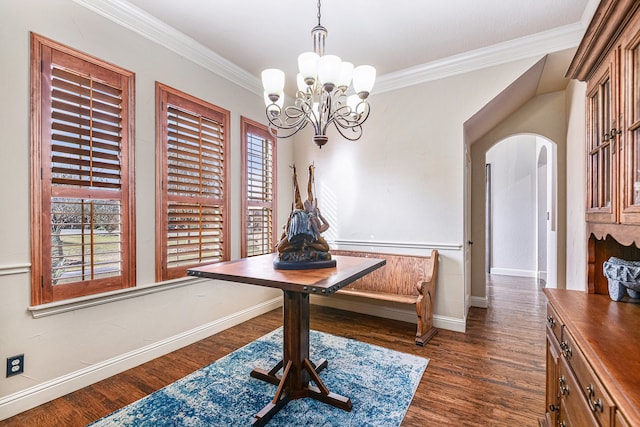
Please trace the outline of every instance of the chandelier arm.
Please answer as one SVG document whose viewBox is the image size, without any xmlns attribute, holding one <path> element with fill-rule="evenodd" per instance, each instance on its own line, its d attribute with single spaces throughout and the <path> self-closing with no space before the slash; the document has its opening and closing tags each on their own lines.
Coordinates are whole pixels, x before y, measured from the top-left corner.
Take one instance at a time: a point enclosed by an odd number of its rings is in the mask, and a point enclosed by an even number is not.
<svg viewBox="0 0 640 427">
<path fill-rule="evenodd" d="M 269 124 L 270 133 L 274 136 L 280 138 L 287 138 L 294 135 L 311 123 L 315 128 L 316 124 L 312 118 L 313 116 L 309 116 L 309 106 L 304 102 L 301 106 L 289 106 L 285 108 L 284 113 L 280 107 L 271 105 L 266 108 L 266 113 Z"/>
<path fill-rule="evenodd" d="M 334 125 L 338 131 L 340 135 L 346 139 L 351 141 L 355 141 L 359 139 L 362 135 L 363 134 L 363 130 L 361 126 L 359 125 L 351 127 L 345 128 L 338 126 L 334 123 Z M 350 134 L 344 133 L 347 131 L 352 131 L 353 135 L 353 136 L 348 135 Z"/>
<path fill-rule="evenodd" d="M 370 108 L 369 104 L 365 102 L 361 102 L 364 106 L 364 110 L 361 114 L 354 115 L 352 110 L 349 106 L 343 105 L 335 110 L 330 120 L 330 123 L 334 123 L 335 126 L 345 129 L 361 126 L 369 116 Z"/>
<path fill-rule="evenodd" d="M 323 130 L 326 134 L 326 130 L 330 124 L 337 120 L 340 120 L 342 117 L 347 115 L 347 110 L 350 111 L 349 107 L 345 103 L 345 99 L 346 97 L 344 93 L 341 89 L 337 88 L 329 96 L 329 102 L 328 100 L 330 114 L 328 114 L 327 122 L 324 124 Z M 334 102 L 338 106 L 332 113 L 330 110 Z"/>
<path fill-rule="evenodd" d="M 301 107 L 300 107 L 305 115 L 307 122 L 313 124 L 315 134 L 318 135 L 320 130 L 322 119 L 322 111 L 315 111 L 313 107 L 313 96 L 309 95 L 304 101 L 300 100 L 296 100 L 301 102 Z"/>
<path fill-rule="evenodd" d="M 347 128 L 355 126 L 358 124 L 357 120 L 351 118 L 351 110 L 348 106 L 344 105 L 335 110 L 331 115 L 328 121 L 325 126 L 325 129 L 332 123 L 343 128 Z"/>
<path fill-rule="evenodd" d="M 267 117 L 271 126 L 284 131 L 295 129 L 299 130 L 304 123 L 305 125 L 305 119 L 304 114 L 300 114 L 294 115 L 289 112 L 285 111 L 284 118 L 281 109 L 275 110 L 272 106 L 271 109 L 267 108 Z M 287 107 L 287 111 L 288 110 L 293 107 Z"/>
<path fill-rule="evenodd" d="M 316 135 L 326 135 L 326 129 L 330 122 L 331 115 L 332 99 L 331 93 L 326 93 L 321 88 L 318 111 L 318 117 L 316 131 Z"/>
<path fill-rule="evenodd" d="M 276 124 L 270 121 L 268 127 L 270 134 L 280 139 L 291 137 L 307 126 L 307 122 L 303 122 L 297 127 L 283 127 Z"/>
</svg>

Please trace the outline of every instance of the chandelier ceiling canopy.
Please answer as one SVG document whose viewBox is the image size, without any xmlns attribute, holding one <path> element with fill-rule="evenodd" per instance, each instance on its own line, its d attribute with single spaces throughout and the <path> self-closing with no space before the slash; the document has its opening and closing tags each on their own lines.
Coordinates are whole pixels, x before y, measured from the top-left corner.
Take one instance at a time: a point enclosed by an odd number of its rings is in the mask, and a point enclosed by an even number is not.
<svg viewBox="0 0 640 427">
<path fill-rule="evenodd" d="M 313 52 L 302 53 L 298 58 L 297 90 L 294 104 L 283 108 L 285 73 L 281 70 L 272 68 L 261 71 L 269 130 L 275 136 L 281 138 L 291 137 L 311 123 L 314 129 L 313 141 L 321 148 L 328 141 L 326 130 L 332 123 L 344 138 L 351 140 L 358 140 L 362 134 L 362 125 L 369 116 L 370 108 L 367 99 L 374 85 L 376 74 L 375 68 L 368 65 L 362 65 L 355 67 L 351 62 L 342 61 L 337 55 L 325 55 L 325 40 L 327 36 L 327 29 L 321 25 L 321 4 L 318 0 L 318 23 L 311 31 L 314 48 Z"/>
</svg>

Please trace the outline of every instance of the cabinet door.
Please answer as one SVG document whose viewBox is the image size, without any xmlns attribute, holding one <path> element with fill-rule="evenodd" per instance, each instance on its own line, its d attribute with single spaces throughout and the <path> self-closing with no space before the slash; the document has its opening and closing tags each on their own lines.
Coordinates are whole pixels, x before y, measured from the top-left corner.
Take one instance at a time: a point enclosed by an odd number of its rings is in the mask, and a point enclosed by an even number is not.
<svg viewBox="0 0 640 427">
<path fill-rule="evenodd" d="M 560 355 L 560 350 L 558 341 L 551 330 L 547 327 L 547 340 L 546 380 L 546 425 L 549 427 L 554 427 L 558 425 L 558 419 L 560 408 L 559 381 L 560 376 L 559 372 L 558 363 Z"/>
<path fill-rule="evenodd" d="M 618 119 L 618 110 L 617 70 L 618 50 L 613 50 L 597 73 L 589 82 L 587 90 L 587 195 L 586 218 L 589 222 L 617 223 L 618 160 L 617 151 L 618 147 L 617 142 L 619 135 L 611 135 L 611 129 L 617 129 Z"/>
<path fill-rule="evenodd" d="M 622 78 L 623 91 L 625 98 L 625 122 L 620 136 L 624 141 L 624 165 L 621 198 L 621 223 L 640 224 L 640 19 L 625 33 L 629 34 L 622 40 L 622 59 L 623 63 Z"/>
</svg>

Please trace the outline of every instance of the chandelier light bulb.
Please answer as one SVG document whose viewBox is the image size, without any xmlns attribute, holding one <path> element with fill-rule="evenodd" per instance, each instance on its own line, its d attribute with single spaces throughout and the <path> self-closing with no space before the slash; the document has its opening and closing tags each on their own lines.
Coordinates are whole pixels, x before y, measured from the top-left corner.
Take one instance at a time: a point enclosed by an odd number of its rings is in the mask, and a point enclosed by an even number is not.
<svg viewBox="0 0 640 427">
<path fill-rule="evenodd" d="M 338 82 L 340 78 L 342 60 L 337 55 L 323 55 L 318 62 L 318 78 L 328 92 L 331 92 Z"/>
<path fill-rule="evenodd" d="M 303 78 L 306 84 L 310 86 L 314 84 L 317 75 L 318 69 L 318 62 L 320 57 L 317 53 L 313 52 L 306 52 L 298 55 L 298 65 L 299 71 Z"/>
<path fill-rule="evenodd" d="M 285 80 L 285 73 L 281 70 L 272 68 L 270 69 L 265 69 L 261 74 L 264 91 L 268 93 L 270 98 L 275 97 L 275 95 L 278 95 L 283 92 Z M 270 99 L 275 103 L 279 98 L 274 99 Z"/>
<path fill-rule="evenodd" d="M 376 76 L 376 71 L 374 67 L 367 65 L 360 65 L 362 66 L 355 67 L 353 73 L 353 86 L 355 91 L 361 99 L 366 99 L 371 91 L 374 85 Z"/>
</svg>

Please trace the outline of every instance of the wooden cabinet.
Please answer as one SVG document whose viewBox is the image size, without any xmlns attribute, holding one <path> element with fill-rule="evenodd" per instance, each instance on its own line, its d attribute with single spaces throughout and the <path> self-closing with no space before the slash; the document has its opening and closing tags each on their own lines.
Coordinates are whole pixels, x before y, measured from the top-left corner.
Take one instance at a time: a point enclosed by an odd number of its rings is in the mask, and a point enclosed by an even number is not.
<svg viewBox="0 0 640 427">
<path fill-rule="evenodd" d="M 614 302 L 606 295 L 589 294 L 584 292 L 553 289 L 544 289 L 549 301 L 547 312 L 547 357 L 546 418 L 540 423 L 549 427 L 587 426 L 612 427 L 640 426 L 640 372 L 637 368 L 640 364 L 640 304 Z"/>
<path fill-rule="evenodd" d="M 569 69 L 568 76 L 587 82 L 587 98 L 586 161 L 587 181 L 586 220 L 591 223 L 624 224 L 640 224 L 640 103 L 639 85 L 640 79 L 640 2 L 632 0 L 602 0 Z"/>
<path fill-rule="evenodd" d="M 613 256 L 631 260 L 640 260 L 640 0 L 601 0 L 567 73 L 569 77 L 586 82 L 586 213 L 588 244 L 587 265 L 588 292 L 544 289 L 549 302 L 547 312 L 547 343 L 546 418 L 540 423 L 549 427 L 586 426 L 611 427 L 640 426 L 640 304 L 629 302 L 613 302 L 608 295 L 608 283 L 603 274 L 603 262 Z"/>
<path fill-rule="evenodd" d="M 614 302 L 609 298 L 607 280 L 603 274 L 603 262 L 614 256 L 630 260 L 640 260 L 640 0 L 601 0 L 567 73 L 568 77 L 586 82 L 586 213 L 588 244 L 587 263 L 588 292 L 545 289 L 549 304 L 547 315 L 547 414 L 542 423 L 549 427 L 586 426 L 613 427 L 640 426 L 640 304 L 629 302 Z"/>
<path fill-rule="evenodd" d="M 621 59 L 624 70 L 622 71 L 624 92 L 621 99 L 625 102 L 621 106 L 624 118 L 622 129 L 625 140 L 622 174 L 623 188 L 621 194 L 621 204 L 620 223 L 640 224 L 640 18 L 635 18 L 625 31 L 621 41 Z"/>
<path fill-rule="evenodd" d="M 601 0 L 599 5 L 569 68 L 566 76 L 586 82 L 586 128 L 585 132 L 586 172 L 586 213 L 588 244 L 587 263 L 587 284 L 589 293 L 608 293 L 607 279 L 603 277 L 602 263 L 612 256 L 620 257 L 630 260 L 640 260 L 640 13 L 640 0 Z"/>
</svg>

